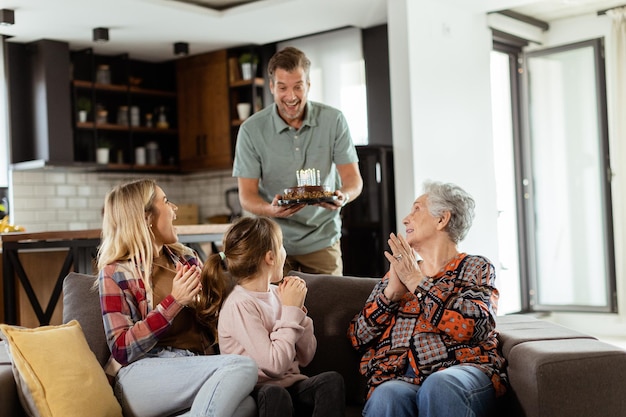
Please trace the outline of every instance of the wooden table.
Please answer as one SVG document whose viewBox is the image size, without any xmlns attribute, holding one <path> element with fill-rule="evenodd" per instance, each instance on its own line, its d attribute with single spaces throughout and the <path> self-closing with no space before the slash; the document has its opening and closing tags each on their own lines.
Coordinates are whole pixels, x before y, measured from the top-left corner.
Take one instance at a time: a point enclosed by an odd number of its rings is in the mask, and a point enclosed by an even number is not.
<svg viewBox="0 0 626 417">
<path fill-rule="evenodd" d="M 35 314 L 39 325 L 49 325 L 61 295 L 63 279 L 71 271 L 89 274 L 95 274 L 95 261 L 101 233 L 100 229 L 74 231 L 57 231 L 30 233 L 26 232 L 18 233 L 0 234 L 2 245 L 2 255 L 4 315 L 4 322 L 10 324 L 18 324 L 18 291 L 17 280 L 21 284 L 27 299 Z M 59 272 L 49 271 L 50 276 L 42 277 L 44 281 L 55 280 L 51 290 L 45 291 L 49 294 L 42 295 L 33 283 L 37 281 L 29 277 L 20 258 L 20 254 L 26 252 L 30 254 L 41 251 L 54 250 L 67 252 Z M 216 243 L 221 241 L 230 224 L 208 224 L 204 225 L 176 225 L 179 241 L 195 249 L 204 261 L 206 255 L 201 243 L 211 243 L 214 251 Z M 45 308 L 38 300 L 49 297 Z"/>
</svg>

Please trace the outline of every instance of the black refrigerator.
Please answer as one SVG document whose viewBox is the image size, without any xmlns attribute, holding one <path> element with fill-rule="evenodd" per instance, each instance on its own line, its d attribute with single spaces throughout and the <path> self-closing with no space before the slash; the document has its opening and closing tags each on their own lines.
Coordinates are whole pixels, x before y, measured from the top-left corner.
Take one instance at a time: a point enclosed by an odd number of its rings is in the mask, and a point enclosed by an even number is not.
<svg viewBox="0 0 626 417">
<path fill-rule="evenodd" d="M 387 243 L 390 232 L 395 232 L 396 224 L 393 161 L 392 147 L 383 145 L 356 146 L 359 159 L 359 166 L 363 181 L 363 192 L 355 201 L 351 202 L 342 209 L 342 234 L 341 243 L 343 258 L 344 275 L 366 277 L 382 277 L 388 269 L 388 262 L 382 253 L 389 248 Z"/>
</svg>

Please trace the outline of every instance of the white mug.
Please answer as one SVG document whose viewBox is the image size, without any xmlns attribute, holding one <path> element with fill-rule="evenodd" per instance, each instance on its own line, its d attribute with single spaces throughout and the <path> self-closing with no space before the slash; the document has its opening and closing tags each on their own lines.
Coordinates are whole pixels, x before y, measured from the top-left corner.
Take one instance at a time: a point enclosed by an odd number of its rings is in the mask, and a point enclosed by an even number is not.
<svg viewBox="0 0 626 417">
<path fill-rule="evenodd" d="M 108 148 L 97 148 L 97 152 L 96 157 L 98 165 L 99 164 L 107 164 L 109 163 L 110 149 Z"/>
<path fill-rule="evenodd" d="M 139 147 L 135 148 L 135 164 L 138 165 L 145 165 L 146 163 L 146 148 L 144 147 Z"/>
<path fill-rule="evenodd" d="M 240 120 L 244 120 L 248 118 L 250 116 L 251 108 L 251 104 L 249 103 L 239 103 L 238 102 L 237 107 L 238 116 Z"/>
</svg>

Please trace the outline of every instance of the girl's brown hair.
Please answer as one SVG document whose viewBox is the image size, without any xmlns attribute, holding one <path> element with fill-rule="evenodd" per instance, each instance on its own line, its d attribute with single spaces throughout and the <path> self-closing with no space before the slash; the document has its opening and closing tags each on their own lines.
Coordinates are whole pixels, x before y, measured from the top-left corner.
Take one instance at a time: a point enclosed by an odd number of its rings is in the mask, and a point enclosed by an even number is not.
<svg viewBox="0 0 626 417">
<path fill-rule="evenodd" d="M 282 243 L 282 233 L 277 223 L 266 217 L 242 217 L 231 226 L 225 235 L 223 242 L 224 248 L 222 253 L 213 254 L 209 256 L 203 268 L 202 273 L 203 293 L 205 286 L 209 288 L 231 280 L 237 283 L 244 281 L 258 273 L 260 266 L 268 251 L 279 253 Z M 220 306 L 223 300 L 220 296 L 219 302 Z"/>
</svg>

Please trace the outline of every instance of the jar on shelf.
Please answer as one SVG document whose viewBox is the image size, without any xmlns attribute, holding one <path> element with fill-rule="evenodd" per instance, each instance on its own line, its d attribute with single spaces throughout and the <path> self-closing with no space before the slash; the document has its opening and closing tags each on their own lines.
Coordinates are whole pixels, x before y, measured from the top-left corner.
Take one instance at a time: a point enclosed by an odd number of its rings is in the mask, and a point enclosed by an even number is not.
<svg viewBox="0 0 626 417">
<path fill-rule="evenodd" d="M 167 117 L 164 106 L 161 106 L 158 110 L 158 117 L 156 127 L 160 129 L 167 129 L 169 128 L 169 124 L 167 120 Z"/>
<path fill-rule="evenodd" d="M 159 147 L 157 143 L 153 141 L 146 143 L 146 154 L 147 164 L 150 165 L 156 165 L 160 163 L 160 156 Z"/>
<path fill-rule="evenodd" d="M 108 122 L 108 112 L 105 108 L 99 107 L 96 112 L 96 123 L 100 125 L 109 123 Z"/>
<path fill-rule="evenodd" d="M 146 163 L 146 148 L 142 146 L 140 146 L 135 148 L 135 164 L 138 165 L 145 165 Z"/>
<path fill-rule="evenodd" d="M 132 106 L 130 110 L 130 122 L 131 126 L 136 127 L 140 126 L 140 111 L 138 106 Z"/>
<path fill-rule="evenodd" d="M 97 67 L 96 76 L 96 83 L 103 84 L 111 84 L 111 74 L 109 65 L 106 65 L 102 64 L 104 65 L 100 65 Z"/>
<path fill-rule="evenodd" d="M 118 109 L 117 120 L 117 124 L 119 125 L 128 126 L 129 122 L 128 115 L 128 106 L 120 106 Z"/>
</svg>

